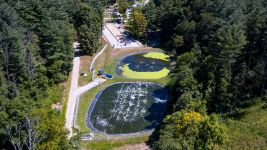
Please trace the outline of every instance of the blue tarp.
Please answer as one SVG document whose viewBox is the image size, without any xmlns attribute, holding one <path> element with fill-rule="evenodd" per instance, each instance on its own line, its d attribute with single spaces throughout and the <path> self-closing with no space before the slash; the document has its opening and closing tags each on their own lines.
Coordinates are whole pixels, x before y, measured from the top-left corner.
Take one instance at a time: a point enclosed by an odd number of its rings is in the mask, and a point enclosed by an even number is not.
<svg viewBox="0 0 267 150">
<path fill-rule="evenodd" d="M 110 79 L 113 78 L 112 74 L 104 74 L 105 77 Z"/>
</svg>

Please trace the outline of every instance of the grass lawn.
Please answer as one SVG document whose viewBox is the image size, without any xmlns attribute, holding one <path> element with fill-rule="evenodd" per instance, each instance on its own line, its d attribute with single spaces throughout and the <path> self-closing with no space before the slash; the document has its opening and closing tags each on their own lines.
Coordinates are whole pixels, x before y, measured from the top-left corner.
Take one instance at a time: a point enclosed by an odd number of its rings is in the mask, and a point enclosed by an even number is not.
<svg viewBox="0 0 267 150">
<path fill-rule="evenodd" d="M 99 55 L 98 59 L 95 60 L 94 66 L 95 70 L 99 70 L 103 68 L 105 68 L 105 67 L 108 63 L 107 61 L 108 55 L 112 48 L 109 44 L 108 45 L 104 52 L 100 55 Z"/>
<path fill-rule="evenodd" d="M 233 118 L 229 120 L 226 124 L 228 129 L 227 132 L 228 137 L 228 141 L 223 147 L 223 149 L 249 149 L 253 150 L 260 149 L 266 149 L 267 147 L 267 104 L 259 104 L 246 109 L 245 109 L 229 117 Z"/>
<path fill-rule="evenodd" d="M 88 75 L 86 76 L 81 76 L 80 74 L 79 78 L 79 82 L 78 85 L 81 86 L 85 85 L 92 81 L 92 77 L 91 73 L 89 69 L 91 64 L 91 62 L 93 58 L 92 56 L 81 56 L 80 59 L 80 72 L 78 73 L 85 73 Z"/>
<path fill-rule="evenodd" d="M 148 136 L 145 136 L 141 137 L 132 138 L 117 140 L 101 141 L 85 142 L 83 142 L 81 143 L 82 147 L 87 148 L 85 149 L 96 150 L 110 150 L 114 148 L 121 147 L 125 145 L 131 144 L 142 143 L 148 140 L 149 137 Z"/>
<path fill-rule="evenodd" d="M 67 80 L 65 84 L 64 82 L 64 86 L 63 84 L 64 88 L 62 94 L 62 104 L 63 102 L 62 114 L 64 117 L 65 119 L 65 117 L 67 106 L 69 93 L 71 81 L 71 72 L 70 75 L 69 75 Z"/>
<path fill-rule="evenodd" d="M 80 73 L 85 73 L 88 75 L 86 76 L 79 76 L 79 81 L 78 85 L 81 86 L 85 85 L 92 81 L 92 73 L 90 71 L 90 67 L 94 57 L 95 57 L 96 53 L 94 56 L 85 55 L 80 57 Z M 105 44 L 105 42 L 103 38 L 101 38 L 101 46 L 99 46 L 98 51 L 102 50 L 104 48 Z M 103 53 L 102 55 L 100 55 L 99 59 L 96 60 L 96 64 L 99 64 L 99 62 L 97 62 L 100 58 L 100 60 L 104 60 L 103 55 L 102 57 Z M 107 50 L 108 49 L 104 50 L 107 51 Z M 105 56 L 105 51 L 104 53 Z"/>
</svg>

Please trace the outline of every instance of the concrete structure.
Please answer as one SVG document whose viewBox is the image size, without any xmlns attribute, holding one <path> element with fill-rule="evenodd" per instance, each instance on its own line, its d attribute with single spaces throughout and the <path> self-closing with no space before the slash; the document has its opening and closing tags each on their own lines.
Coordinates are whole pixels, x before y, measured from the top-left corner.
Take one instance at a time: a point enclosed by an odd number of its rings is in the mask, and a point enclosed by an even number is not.
<svg viewBox="0 0 267 150">
<path fill-rule="evenodd" d="M 127 34 L 124 29 L 119 29 L 117 24 L 111 23 L 107 23 L 104 28 L 103 33 L 103 34 L 107 39 L 110 43 L 113 48 L 124 48 L 139 47 L 143 47 L 143 46 L 139 41 L 129 38 Z"/>
</svg>

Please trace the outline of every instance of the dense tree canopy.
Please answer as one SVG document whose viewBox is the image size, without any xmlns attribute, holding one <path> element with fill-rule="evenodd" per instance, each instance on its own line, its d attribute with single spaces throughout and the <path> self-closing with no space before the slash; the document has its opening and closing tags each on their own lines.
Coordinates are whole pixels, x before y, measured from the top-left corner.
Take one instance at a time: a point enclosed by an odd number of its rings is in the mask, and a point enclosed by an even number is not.
<svg viewBox="0 0 267 150">
<path fill-rule="evenodd" d="M 165 46 L 172 50 L 174 49 L 179 56 L 175 73 L 172 77 L 177 78 L 177 84 L 182 81 L 180 77 L 181 69 L 186 70 L 187 74 L 186 78 L 192 78 L 202 98 L 207 101 L 207 108 L 209 112 L 227 112 L 235 110 L 237 108 L 252 102 L 254 98 L 264 96 L 266 92 L 265 85 L 266 87 L 266 62 L 264 61 L 266 58 L 265 51 L 267 47 L 262 44 L 266 43 L 266 24 L 267 20 L 266 16 L 267 12 L 266 6 L 266 2 L 260 0 L 252 1 L 247 0 L 237 1 L 213 1 L 207 0 L 203 1 L 193 0 L 195 1 L 181 0 L 158 0 L 152 2 L 143 10 L 148 21 L 148 27 L 152 29 L 159 29 L 162 34 L 162 38 Z M 186 59 L 191 60 L 190 63 L 183 63 Z M 152 12 L 156 12 L 157 20 L 154 19 L 155 13 Z M 189 92 L 195 91 L 195 89 L 189 89 Z M 188 86 L 191 84 L 185 83 L 184 85 Z M 179 91 L 182 88 L 176 86 Z M 181 96 L 181 92 L 175 93 Z"/>
<path fill-rule="evenodd" d="M 170 113 L 179 113 L 181 110 L 189 112 L 194 111 L 207 114 L 216 113 L 222 114 L 227 113 L 231 113 L 255 103 L 259 101 L 266 102 L 266 87 L 267 83 L 266 78 L 267 60 L 266 52 L 267 5 L 266 1 L 258 0 L 251 1 L 249 0 L 186 0 L 154 0 L 142 10 L 146 16 L 149 28 L 155 31 L 160 31 L 163 46 L 178 55 L 175 69 L 171 75 L 170 91 L 171 107 Z M 159 149 L 164 149 L 160 146 L 173 147 L 173 149 L 183 149 L 183 142 L 174 144 L 179 138 L 174 136 L 170 126 L 176 126 L 171 122 L 164 122 L 162 127 L 159 140 L 155 146 Z M 209 149 L 213 147 L 204 147 L 201 149 Z M 203 127 L 202 132 L 206 131 Z M 173 142 L 167 142 L 169 140 Z"/>
<path fill-rule="evenodd" d="M 103 7 L 108 1 L 89 0 L 81 2 L 81 0 L 47 0 L 43 1 L 37 0 L 0 0 L 0 100 L 0 142 L 0 147 L 6 149 L 69 149 L 70 146 L 66 138 L 66 132 L 64 128 L 64 119 L 61 112 L 57 112 L 51 109 L 51 105 L 62 100 L 61 91 L 57 85 L 66 80 L 72 65 L 72 61 L 74 54 L 72 44 L 77 37 L 79 42 L 81 42 L 81 49 L 86 53 L 92 53 L 97 50 L 101 31 Z"/>
<path fill-rule="evenodd" d="M 263 0 L 151 0 L 147 5 L 133 10 L 131 24 L 133 34 L 137 37 L 142 37 L 146 29 L 160 33 L 159 37 L 162 45 L 167 51 L 174 54 L 176 63 L 170 75 L 169 92 L 170 102 L 168 112 L 159 130 L 159 139 L 153 143 L 153 149 L 217 149 L 226 139 L 223 115 L 236 112 L 257 102 L 266 102 L 267 70 L 267 2 Z M 103 20 L 103 12 L 106 5 L 112 3 L 117 3 L 118 10 L 122 15 L 134 0 L 0 0 L 0 147 L 4 149 L 71 149 L 71 144 L 67 141 L 64 127 L 64 118 L 62 113 L 51 109 L 51 105 L 62 99 L 61 90 L 58 85 L 66 80 L 71 67 L 74 54 L 72 43 L 77 40 L 80 44 L 80 49 L 82 53 L 91 55 L 98 50 Z"/>
<path fill-rule="evenodd" d="M 155 143 L 154 146 L 155 149 L 165 150 L 186 149 L 198 149 L 209 150 L 213 149 L 217 147 L 224 142 L 226 138 L 225 135 L 224 127 L 218 124 L 218 118 L 213 115 L 210 117 L 204 116 L 199 113 L 193 111 L 191 112 L 180 111 L 171 115 L 166 117 L 164 121 L 164 125 L 161 130 L 160 140 Z"/>
<path fill-rule="evenodd" d="M 126 11 L 129 5 L 129 4 L 128 0 L 116 0 L 116 2 L 118 6 L 117 5 L 118 9 L 118 12 L 121 14 L 125 14 Z"/>
<path fill-rule="evenodd" d="M 90 54 L 90 55 L 97 51 L 97 50 L 99 46 L 99 39 L 101 34 L 103 15 L 103 4 L 98 2 L 99 1 L 88 1 L 88 3 L 84 2 L 80 4 L 80 9 L 75 16 L 75 25 L 77 29 L 78 35 L 78 40 L 80 44 L 80 48 L 84 54 Z"/>
</svg>

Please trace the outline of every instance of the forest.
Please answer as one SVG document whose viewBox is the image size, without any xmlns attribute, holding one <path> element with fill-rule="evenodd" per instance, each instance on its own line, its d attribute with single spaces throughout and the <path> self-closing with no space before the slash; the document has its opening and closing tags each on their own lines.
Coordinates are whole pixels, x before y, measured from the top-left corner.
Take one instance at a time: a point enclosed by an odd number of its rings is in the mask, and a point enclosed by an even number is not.
<svg viewBox="0 0 267 150">
<path fill-rule="evenodd" d="M 191 149 L 218 149 L 229 140 L 226 133 L 228 129 L 227 125 L 229 117 L 239 113 L 245 109 L 258 104 L 263 105 L 266 111 L 267 105 L 267 6 L 267 0 L 151 0 L 147 5 L 140 9 L 136 16 L 142 14 L 142 20 L 146 18 L 146 29 L 158 33 L 162 49 L 175 55 L 176 64 L 175 69 L 170 73 L 171 81 L 168 85 L 170 102 L 168 112 L 160 126 L 152 136 L 152 148 L 162 150 Z M 67 132 L 64 128 L 64 111 L 55 111 L 50 106 L 62 100 L 62 89 L 72 68 L 72 61 L 75 54 L 71 44 L 75 41 L 79 41 L 82 54 L 93 55 L 100 46 L 100 40 L 103 21 L 104 8 L 115 0 L 0 0 L 0 144 L 0 148 L 20 150 L 25 149 L 74 149 L 77 140 L 67 140 Z M 260 133 L 265 139 L 266 147 L 267 131 Z"/>
<path fill-rule="evenodd" d="M 101 34 L 102 18 L 102 12 L 107 2 L 96 0 L 86 0 L 82 1 L 78 0 L 0 0 L 0 100 L 0 147 L 6 149 L 14 149 L 18 150 L 25 149 L 70 149 L 71 145 L 66 137 L 66 132 L 64 128 L 64 114 L 51 109 L 51 105 L 62 100 L 62 87 L 58 85 L 64 84 L 72 67 L 72 62 L 74 54 L 72 43 L 77 40 L 81 42 L 81 52 L 85 54 L 92 54 L 97 48 Z"/>
<path fill-rule="evenodd" d="M 262 0 L 199 0 L 155 0 L 143 9 L 148 23 L 148 28 L 159 31 L 163 46 L 169 49 L 169 51 L 177 55 L 177 64 L 175 69 L 171 75 L 172 81 L 169 85 L 171 102 L 169 115 L 167 116 L 162 124 L 159 134 L 159 140 L 154 144 L 154 148 L 159 149 L 216 149 L 216 144 L 222 145 L 227 138 L 224 133 L 226 129 L 223 125 L 231 114 L 237 113 L 243 109 L 258 103 L 266 103 L 266 99 L 267 51 L 266 47 L 267 41 L 267 2 Z M 190 120 L 194 122 L 188 123 L 180 123 Z"/>
</svg>

